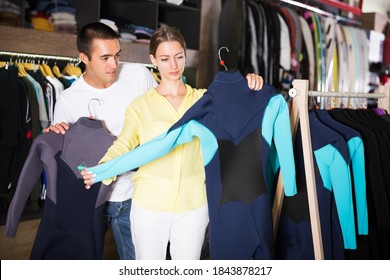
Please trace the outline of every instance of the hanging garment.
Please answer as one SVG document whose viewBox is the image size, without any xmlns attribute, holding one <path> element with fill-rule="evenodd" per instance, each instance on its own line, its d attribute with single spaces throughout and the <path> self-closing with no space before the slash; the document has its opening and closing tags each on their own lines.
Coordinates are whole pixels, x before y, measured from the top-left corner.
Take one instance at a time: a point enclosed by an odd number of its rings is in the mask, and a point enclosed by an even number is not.
<svg viewBox="0 0 390 280">
<path fill-rule="evenodd" d="M 292 64 L 293 70 L 297 73 L 301 72 L 300 71 L 300 56 L 302 52 L 303 37 L 301 24 L 298 13 L 293 8 L 289 7 L 284 7 L 283 9 L 290 15 L 293 21 L 293 22 L 292 26 L 295 28 L 292 28 L 292 51 L 293 55 Z M 300 78 L 299 76 L 296 78 Z"/>
<path fill-rule="evenodd" d="M 267 35 L 265 27 L 265 13 L 262 6 L 253 0 L 249 0 L 248 3 L 248 9 L 251 9 L 253 14 L 256 33 L 250 40 L 256 39 L 257 41 L 255 44 L 257 48 L 254 54 L 251 54 L 252 57 L 256 57 L 258 64 L 259 69 L 257 73 L 265 79 L 265 63 L 264 59 L 265 51 L 265 38 Z"/>
<path fill-rule="evenodd" d="M 45 128 L 49 126 L 48 118 L 47 114 L 45 100 L 44 102 L 43 90 L 40 83 L 33 78 L 27 70 L 27 78 L 30 82 L 33 85 L 36 97 L 35 96 L 36 101 L 38 104 L 38 109 L 39 113 L 38 113 L 40 124 L 41 129 Z M 38 118 L 38 117 L 34 117 L 37 118 Z"/>
<path fill-rule="evenodd" d="M 210 247 L 212 259 L 270 259 L 274 258 L 273 241 L 272 198 L 270 194 L 273 188 L 269 174 L 275 175 L 275 171 L 270 166 L 269 161 L 275 161 L 276 155 L 282 171 L 285 191 L 287 195 L 294 195 L 296 191 L 294 165 L 288 108 L 283 96 L 277 93 L 274 87 L 266 84 L 261 91 L 254 91 L 249 89 L 245 78 L 238 72 L 218 72 L 204 96 L 190 108 L 178 122 L 169 129 L 168 133 L 146 143 L 126 154 L 103 164 L 87 169 L 96 175 L 96 181 L 103 180 L 135 167 L 143 161 L 152 160 L 164 155 L 179 144 L 190 142 L 193 136 L 200 137 L 201 149 L 205 164 L 206 184 L 210 223 Z M 277 153 L 271 155 L 269 151 L 273 145 Z"/>
<path fill-rule="evenodd" d="M 25 77 L 20 77 L 19 79 L 25 87 L 25 91 L 27 95 L 28 103 L 28 110 L 30 114 L 30 118 L 28 119 L 29 127 L 31 127 L 31 130 L 29 134 L 30 145 L 31 147 L 31 139 L 33 139 L 38 135 L 40 134 L 42 129 L 40 126 L 39 118 L 36 117 L 39 116 L 39 107 L 36 95 L 36 92 L 34 87 L 32 83 L 28 80 L 27 76 Z"/>
<path fill-rule="evenodd" d="M 266 25 L 268 37 L 267 36 L 268 48 L 268 64 L 269 81 L 265 81 L 271 84 L 277 88 L 279 87 L 280 55 L 280 35 L 281 33 L 280 22 L 278 18 L 276 9 L 272 4 L 259 2 L 259 5 L 263 5 L 266 17 Z"/>
<path fill-rule="evenodd" d="M 356 213 L 358 235 L 368 235 L 368 217 L 367 208 L 366 185 L 365 167 L 364 148 L 362 137 L 359 132 L 341 123 L 336 121 L 332 118 L 327 110 L 315 110 L 314 112 L 319 120 L 330 128 L 334 130 L 342 136 L 346 142 L 349 156 L 348 163 L 351 171 L 353 188 L 355 195 L 355 202 L 357 214 Z"/>
<path fill-rule="evenodd" d="M 0 68 L 0 116 L 0 151 L 1 155 L 0 164 L 0 192 L 6 199 L 0 201 L 0 206 L 4 209 L 6 208 L 15 191 L 20 172 L 31 145 L 31 116 L 26 86 L 18 76 L 18 70 L 16 66 L 9 66 L 7 70 L 5 67 Z"/>
<path fill-rule="evenodd" d="M 316 117 L 312 111 L 309 115 L 311 136 L 315 161 L 315 167 L 316 185 L 320 218 L 322 238 L 325 259 L 344 259 L 344 248 L 351 249 L 356 249 L 356 238 L 353 200 L 349 169 L 347 163 L 349 157 L 345 141 L 342 136 L 324 125 Z M 294 145 L 297 170 L 298 194 L 293 197 L 284 197 L 277 238 L 277 251 L 281 259 L 314 259 L 314 255 L 309 213 L 303 157 L 302 140 L 299 126 Z"/>
<path fill-rule="evenodd" d="M 349 164 L 352 177 L 351 180 L 355 197 L 354 205 L 356 206 L 356 210 L 355 217 L 357 221 L 357 230 L 358 234 L 357 239 L 357 250 L 345 250 L 346 259 L 350 259 L 355 255 L 369 255 L 368 231 L 368 215 L 366 177 L 366 172 L 363 140 L 361 134 L 356 130 L 337 121 L 332 118 L 327 110 L 317 110 L 314 111 L 321 122 L 333 129 L 343 136 L 347 144 L 350 159 Z"/>
<path fill-rule="evenodd" d="M 248 37 L 250 38 L 250 42 L 248 44 L 248 51 L 245 53 L 251 54 L 246 56 L 249 63 L 245 63 L 250 71 L 247 72 L 250 72 L 259 73 L 259 64 L 257 56 L 258 50 L 258 44 L 257 31 L 256 33 L 257 28 L 255 20 L 255 16 L 251 9 L 249 5 L 248 5 L 247 9 L 248 21 L 248 29 L 249 27 Z"/>
<path fill-rule="evenodd" d="M 173 128 L 177 127 L 191 120 L 196 120 L 210 129 L 218 140 L 218 152 L 206 168 L 206 184 L 210 221 L 210 250 L 212 259 L 270 259 L 274 258 L 273 247 L 272 210 L 272 191 L 275 186 L 271 184 L 272 180 L 269 175 L 274 175 L 274 170 L 270 170 L 269 161 L 276 160 L 270 156 L 277 156 L 282 170 L 285 191 L 287 195 L 295 195 L 295 179 L 292 149 L 291 133 L 289 128 L 290 124 L 287 105 L 282 95 L 278 94 L 275 88 L 269 85 L 264 85 L 263 89 L 258 92 L 249 90 L 242 75 L 238 72 L 218 72 L 205 94 L 183 117 Z M 269 153 L 273 146 L 276 150 L 276 154 Z"/>
<path fill-rule="evenodd" d="M 366 259 L 384 259 L 389 252 L 388 245 L 389 240 L 390 218 L 389 203 L 387 189 L 385 182 L 385 176 L 388 176 L 388 166 L 384 165 L 382 161 L 384 156 L 388 156 L 382 152 L 381 148 L 384 144 L 378 137 L 378 132 L 372 127 L 365 125 L 361 120 L 353 118 L 348 112 L 354 110 L 340 109 L 334 109 L 329 111 L 332 118 L 358 131 L 362 136 L 364 145 L 366 174 L 367 199 L 369 230 L 369 234 L 367 238 L 363 238 L 362 242 L 367 243 L 369 246 L 358 246 L 358 248 L 351 258 Z M 368 247 L 368 251 L 362 249 Z"/>
<path fill-rule="evenodd" d="M 89 165 L 97 164 L 108 148 L 115 139 L 103 126 L 102 122 L 81 117 L 64 135 L 51 132 L 36 136 L 20 176 L 14 197 L 8 211 L 5 235 L 11 237 L 15 236 L 24 206 L 36 182 L 44 169 L 47 177 L 47 195 L 43 214 L 33 246 L 30 259 L 101 259 L 103 253 L 104 237 L 105 232 L 103 226 L 103 207 L 109 190 L 107 186 L 97 186 L 89 190 L 85 189 L 83 180 L 76 166 L 82 161 Z"/>
<path fill-rule="evenodd" d="M 225 64 L 230 69 L 241 69 L 243 62 L 243 48 L 245 40 L 245 32 L 246 34 L 245 24 L 244 13 L 246 13 L 243 3 L 239 0 L 228 0 L 223 3 L 220 15 L 219 21 L 218 44 L 220 47 L 224 46 L 228 47 L 229 51 L 229 55 L 224 58 Z"/>
<path fill-rule="evenodd" d="M 280 60 L 281 67 L 283 66 L 282 59 L 283 56 L 285 60 L 288 56 L 288 61 L 289 67 L 286 69 L 282 69 L 281 80 L 281 86 L 286 92 L 292 87 L 292 83 L 293 79 L 297 77 L 298 63 L 297 59 L 301 53 L 299 52 L 298 56 L 295 55 L 296 35 L 298 35 L 298 30 L 300 30 L 300 26 L 297 26 L 292 15 L 288 10 L 283 7 L 278 7 L 278 12 L 280 16 L 283 20 L 281 20 L 281 28 L 283 25 L 283 21 L 285 22 L 288 32 L 289 44 L 288 48 L 282 46 L 284 43 L 282 41 L 286 41 L 286 39 L 283 39 L 283 32 L 281 32 L 281 48 Z M 283 52 L 284 47 L 289 54 L 287 57 Z M 298 21 L 298 15 L 296 13 L 297 19 Z M 298 39 L 301 41 L 301 38 Z"/>
</svg>

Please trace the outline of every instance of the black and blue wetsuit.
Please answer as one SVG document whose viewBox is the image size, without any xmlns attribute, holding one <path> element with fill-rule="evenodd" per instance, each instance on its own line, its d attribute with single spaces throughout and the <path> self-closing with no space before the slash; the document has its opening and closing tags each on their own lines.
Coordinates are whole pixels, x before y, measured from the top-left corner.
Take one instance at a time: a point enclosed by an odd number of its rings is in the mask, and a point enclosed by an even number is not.
<svg viewBox="0 0 390 280">
<path fill-rule="evenodd" d="M 212 83 L 203 97 L 194 104 L 177 123 L 162 135 L 113 160 L 88 169 L 96 175 L 97 182 L 134 168 L 166 154 L 176 146 L 191 141 L 194 136 L 199 137 L 205 165 L 207 194 L 210 222 L 210 247 L 212 259 L 274 259 L 274 248 L 272 208 L 274 181 L 275 171 L 270 162 L 275 161 L 275 155 L 282 171 L 285 193 L 290 196 L 296 194 L 295 169 L 288 107 L 282 95 L 278 93 L 274 87 L 265 84 L 261 91 L 253 91 L 248 88 L 246 79 L 238 72 L 217 72 Z M 270 153 L 271 147 L 274 152 Z"/>
</svg>

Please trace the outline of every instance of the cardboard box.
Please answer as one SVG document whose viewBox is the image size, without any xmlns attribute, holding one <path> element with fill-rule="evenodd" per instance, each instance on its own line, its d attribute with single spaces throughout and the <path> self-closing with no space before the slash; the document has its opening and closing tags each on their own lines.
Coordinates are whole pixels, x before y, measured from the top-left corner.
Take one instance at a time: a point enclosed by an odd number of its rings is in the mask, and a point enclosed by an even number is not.
<svg viewBox="0 0 390 280">
<path fill-rule="evenodd" d="M 371 30 L 368 30 L 367 33 L 368 33 L 369 47 L 369 58 L 368 56 L 369 63 L 382 63 L 383 59 L 383 48 L 384 44 L 385 36 L 383 33 Z"/>
<path fill-rule="evenodd" d="M 373 30 L 382 33 L 384 32 L 384 28 L 387 23 L 390 22 L 390 19 L 386 16 L 382 14 L 376 13 L 363 13 L 362 16 L 362 28 L 364 29 Z"/>
</svg>

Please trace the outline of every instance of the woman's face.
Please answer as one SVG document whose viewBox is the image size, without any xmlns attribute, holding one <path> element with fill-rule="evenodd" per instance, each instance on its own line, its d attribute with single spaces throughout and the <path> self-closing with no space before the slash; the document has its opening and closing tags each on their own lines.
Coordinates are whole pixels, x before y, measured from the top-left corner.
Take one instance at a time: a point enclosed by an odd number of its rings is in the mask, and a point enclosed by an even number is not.
<svg viewBox="0 0 390 280">
<path fill-rule="evenodd" d="M 172 80 L 172 81 L 181 79 L 184 71 L 185 65 L 185 51 L 181 44 L 177 41 L 167 41 L 160 44 L 157 48 L 155 56 L 150 56 L 153 64 L 157 66 L 160 73 L 161 79 Z"/>
</svg>

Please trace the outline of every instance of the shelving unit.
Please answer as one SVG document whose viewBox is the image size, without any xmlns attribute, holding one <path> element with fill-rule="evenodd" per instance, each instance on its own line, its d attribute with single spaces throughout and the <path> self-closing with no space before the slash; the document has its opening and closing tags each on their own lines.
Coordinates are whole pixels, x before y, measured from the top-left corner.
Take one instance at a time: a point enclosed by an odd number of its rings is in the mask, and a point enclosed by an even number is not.
<svg viewBox="0 0 390 280">
<path fill-rule="evenodd" d="M 38 30 L 4 26 L 0 26 L 0 36 L 2 39 L 2 43 L 0 47 L 0 51 L 34 54 L 71 57 L 78 58 L 78 51 L 76 47 L 76 35 L 42 31 Z M 137 43 L 121 42 L 121 46 L 122 50 L 121 55 L 121 61 L 126 62 L 133 62 L 146 64 L 150 64 L 150 61 L 148 51 L 148 44 L 142 43 Z M 189 49 L 187 52 L 187 59 L 186 66 L 189 72 L 191 70 L 199 70 L 202 64 L 203 54 L 198 51 Z M 193 76 L 189 81 L 194 85 L 198 84 L 198 79 L 196 75 L 190 74 Z"/>
<path fill-rule="evenodd" d="M 101 18 L 119 17 L 127 20 L 134 24 L 154 29 L 158 28 L 162 23 L 178 27 L 181 31 L 187 43 L 187 47 L 190 49 L 199 49 L 200 14 L 201 8 L 201 0 L 183 1 L 182 5 L 171 4 L 163 1 L 149 0 L 137 0 L 133 1 L 119 0 L 101 0 Z"/>
<path fill-rule="evenodd" d="M 207 54 L 203 51 L 199 51 L 202 0 L 184 0 L 182 5 L 176 5 L 157 0 L 85 0 L 81 1 L 77 0 L 68 0 L 68 3 L 77 10 L 76 19 L 79 27 L 109 15 L 114 16 L 124 17 L 138 25 L 140 25 L 155 29 L 163 22 L 170 25 L 178 27 L 182 31 L 187 43 L 187 49 L 186 75 L 190 84 L 194 86 L 201 87 L 205 86 L 199 78 L 199 72 L 205 72 Z M 76 48 L 76 35 L 43 31 L 31 29 L 14 27 L 0 26 L 0 36 L 2 40 L 0 47 L 0 51 L 16 52 L 36 54 L 74 57 L 78 57 L 78 52 Z M 121 61 L 149 64 L 148 43 L 137 43 L 121 42 L 122 51 L 121 56 Z M 22 7 L 25 0 L 8 0 Z"/>
<path fill-rule="evenodd" d="M 81 1 L 77 0 L 68 0 L 68 3 L 77 10 L 76 19 L 79 27 L 84 25 L 90 22 L 97 21 L 102 18 L 116 17 L 120 17 L 140 26 L 145 26 L 154 30 L 162 23 L 178 27 L 182 32 L 189 49 L 199 49 L 200 26 L 201 18 L 201 4 L 202 0 L 184 0 L 181 5 L 176 5 L 160 0 L 87 0 Z M 21 7 L 23 7 L 25 0 L 9 0 Z M 25 12 L 22 8 L 22 18 L 23 26 L 25 26 Z M 38 1 L 26 0 L 33 5 Z"/>
</svg>

